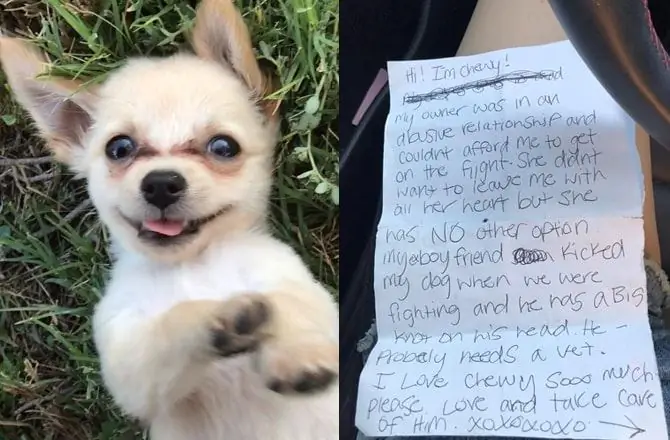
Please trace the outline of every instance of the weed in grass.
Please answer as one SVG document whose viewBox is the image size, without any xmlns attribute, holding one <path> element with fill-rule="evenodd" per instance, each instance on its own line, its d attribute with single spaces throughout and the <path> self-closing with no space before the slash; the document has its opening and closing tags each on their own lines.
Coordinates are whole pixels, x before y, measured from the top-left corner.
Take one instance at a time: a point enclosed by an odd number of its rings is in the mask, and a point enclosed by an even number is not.
<svg viewBox="0 0 670 440">
<path fill-rule="evenodd" d="M 45 440 L 142 439 L 145 435 L 139 427 L 121 416 L 102 387 L 90 332 L 91 309 L 101 294 L 108 266 L 105 234 L 89 205 L 82 182 L 74 181 L 67 171 L 51 162 L 0 78 L 0 440 Z M 273 197 L 272 223 L 278 235 L 300 252 L 316 275 L 336 293 L 338 265 L 338 105 L 338 0 L 241 0 L 240 4 L 262 58 L 275 68 L 284 86 L 273 96 L 280 101 L 284 117 L 283 136 L 277 154 L 277 183 Z M 51 74 L 81 77 L 97 82 L 127 57 L 142 54 L 168 55 L 182 47 L 194 14 L 195 1 L 165 0 L 5 0 L 0 3 L 0 28 L 31 39 L 47 51 L 53 62 Z"/>
</svg>

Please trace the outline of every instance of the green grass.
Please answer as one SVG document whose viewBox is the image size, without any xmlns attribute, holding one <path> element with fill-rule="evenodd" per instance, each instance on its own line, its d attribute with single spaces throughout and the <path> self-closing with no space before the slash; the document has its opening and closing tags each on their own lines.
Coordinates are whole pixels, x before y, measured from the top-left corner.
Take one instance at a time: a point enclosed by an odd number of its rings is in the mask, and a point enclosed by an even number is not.
<svg viewBox="0 0 670 440">
<path fill-rule="evenodd" d="M 141 439 L 144 434 L 133 422 L 123 418 L 102 387 L 90 329 L 91 309 L 101 294 L 109 264 L 106 249 L 106 234 L 90 208 L 82 182 L 74 182 L 66 170 L 47 159 L 27 163 L 16 159 L 45 157 L 47 153 L 39 140 L 35 138 L 26 117 L 12 100 L 0 74 L 0 343 L 0 440 L 42 440 Z M 273 63 L 284 86 L 275 96 L 281 100 L 285 123 L 277 157 L 277 184 L 274 192 L 272 221 L 278 236 L 298 249 L 317 277 L 336 294 L 338 266 L 337 106 L 338 96 L 338 0 L 239 0 L 261 58 Z M 126 57 L 141 54 L 169 55 L 180 47 L 192 22 L 195 3 L 178 0 L 5 0 L 0 3 L 0 27 L 27 36 L 49 52 L 54 62 L 53 74 L 103 77 Z"/>
</svg>

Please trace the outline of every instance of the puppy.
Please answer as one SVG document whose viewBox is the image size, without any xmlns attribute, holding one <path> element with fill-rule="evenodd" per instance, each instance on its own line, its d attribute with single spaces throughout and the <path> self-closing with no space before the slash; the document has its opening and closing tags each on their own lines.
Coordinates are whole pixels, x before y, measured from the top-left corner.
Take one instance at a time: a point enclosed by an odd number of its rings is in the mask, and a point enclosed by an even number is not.
<svg viewBox="0 0 670 440">
<path fill-rule="evenodd" d="M 105 384 L 120 407 L 149 426 L 152 440 L 334 440 L 338 438 L 338 309 L 327 291 L 315 280 L 298 256 L 286 245 L 271 237 L 266 226 L 274 148 L 279 134 L 275 108 L 265 99 L 272 90 L 255 59 L 247 28 L 231 0 L 204 0 L 198 9 L 191 40 L 195 54 L 183 53 L 167 58 L 133 58 L 98 86 L 85 86 L 73 80 L 36 78 L 44 70 L 46 59 L 26 42 L 0 36 L 0 61 L 17 99 L 29 112 L 51 151 L 87 181 L 89 194 L 103 223 L 111 232 L 114 263 L 104 297 L 97 306 L 92 324 Z"/>
</svg>

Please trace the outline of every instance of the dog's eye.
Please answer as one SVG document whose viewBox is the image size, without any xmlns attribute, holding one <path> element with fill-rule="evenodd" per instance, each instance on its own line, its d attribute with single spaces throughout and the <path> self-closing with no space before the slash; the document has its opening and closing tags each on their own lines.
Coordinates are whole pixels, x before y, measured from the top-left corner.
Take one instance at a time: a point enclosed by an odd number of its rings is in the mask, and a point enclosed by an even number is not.
<svg viewBox="0 0 670 440">
<path fill-rule="evenodd" d="M 212 137 L 207 146 L 207 151 L 211 154 L 219 158 L 231 158 L 239 154 L 240 150 L 240 146 L 235 140 L 230 137 L 222 135 Z"/>
<path fill-rule="evenodd" d="M 129 137 L 124 135 L 120 135 L 113 138 L 109 141 L 106 147 L 105 152 L 106 156 L 110 159 L 115 161 L 120 160 L 127 158 L 132 155 L 136 148 L 135 142 Z"/>
</svg>

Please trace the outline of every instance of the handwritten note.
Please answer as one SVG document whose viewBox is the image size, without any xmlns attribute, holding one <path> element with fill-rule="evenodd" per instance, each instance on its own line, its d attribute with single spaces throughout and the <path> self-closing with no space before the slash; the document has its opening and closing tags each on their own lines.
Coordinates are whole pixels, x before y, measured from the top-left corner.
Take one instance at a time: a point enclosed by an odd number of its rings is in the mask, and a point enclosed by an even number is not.
<svg viewBox="0 0 670 440">
<path fill-rule="evenodd" d="M 494 52 L 476 56 L 436 60 L 389 63 L 391 105 L 386 127 L 384 162 L 383 214 L 378 226 L 375 261 L 375 299 L 379 338 L 361 375 L 356 424 L 367 436 L 434 435 L 507 436 L 588 439 L 668 440 L 658 374 L 647 315 L 646 279 L 643 268 L 642 175 L 634 141 L 634 124 L 602 88 L 567 41 L 549 45 Z"/>
</svg>

